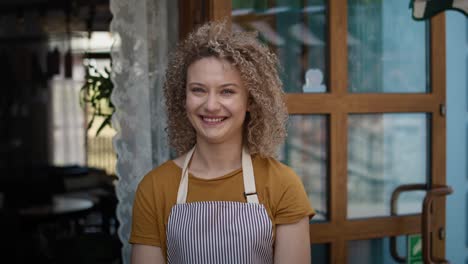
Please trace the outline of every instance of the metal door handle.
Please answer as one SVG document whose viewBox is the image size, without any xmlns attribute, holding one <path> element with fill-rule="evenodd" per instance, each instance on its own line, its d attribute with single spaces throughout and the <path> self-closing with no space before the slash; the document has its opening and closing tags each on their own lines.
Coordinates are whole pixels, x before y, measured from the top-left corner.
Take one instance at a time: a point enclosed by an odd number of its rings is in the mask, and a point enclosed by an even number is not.
<svg viewBox="0 0 468 264">
<path fill-rule="evenodd" d="M 424 263 L 449 263 L 449 261 L 445 259 L 434 259 L 432 256 L 432 249 L 430 237 L 431 223 L 430 219 L 431 215 L 431 208 L 434 198 L 451 194 L 453 191 L 451 187 L 447 186 L 438 186 L 428 190 L 428 186 L 425 184 L 411 184 L 407 185 L 398 186 L 392 193 L 391 200 L 391 216 L 397 216 L 397 202 L 400 194 L 404 192 L 421 190 L 426 192 L 426 194 L 423 202 L 421 226 L 422 230 L 422 241 L 423 243 L 422 252 Z M 390 237 L 390 249 L 391 255 L 395 261 L 402 263 L 406 263 L 406 258 L 399 255 L 397 251 L 397 244 L 396 237 Z"/>
<path fill-rule="evenodd" d="M 404 192 L 421 190 L 426 192 L 427 188 L 427 184 L 410 184 L 408 185 L 401 185 L 396 188 L 392 193 L 391 200 L 391 206 L 390 208 L 391 212 L 391 216 L 396 216 L 397 214 L 397 202 L 400 194 Z M 396 237 L 390 237 L 390 249 L 391 255 L 395 261 L 399 262 L 400 263 L 404 263 L 406 262 L 406 258 L 399 255 L 397 251 L 397 244 Z"/>
<path fill-rule="evenodd" d="M 430 234 L 431 228 L 431 208 L 434 198 L 451 194 L 453 191 L 451 187 L 447 186 L 439 186 L 427 191 L 423 204 L 422 221 L 422 241 L 423 245 L 422 248 L 422 252 L 424 263 L 431 263 L 429 264 L 438 263 L 449 263 L 449 261 L 445 259 L 434 259 L 432 256 L 431 233 Z"/>
</svg>

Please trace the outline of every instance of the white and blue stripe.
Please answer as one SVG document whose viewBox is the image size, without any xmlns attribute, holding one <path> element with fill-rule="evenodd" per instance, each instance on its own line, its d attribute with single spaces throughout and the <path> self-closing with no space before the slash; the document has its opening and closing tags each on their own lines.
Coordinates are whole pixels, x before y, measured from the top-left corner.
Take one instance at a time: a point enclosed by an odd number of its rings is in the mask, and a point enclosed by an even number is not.
<svg viewBox="0 0 468 264">
<path fill-rule="evenodd" d="M 265 208 L 262 204 L 221 201 L 209 201 L 174 205 L 172 209 L 167 231 L 168 263 L 269 263 L 273 263 L 273 242 L 272 225 Z"/>
</svg>

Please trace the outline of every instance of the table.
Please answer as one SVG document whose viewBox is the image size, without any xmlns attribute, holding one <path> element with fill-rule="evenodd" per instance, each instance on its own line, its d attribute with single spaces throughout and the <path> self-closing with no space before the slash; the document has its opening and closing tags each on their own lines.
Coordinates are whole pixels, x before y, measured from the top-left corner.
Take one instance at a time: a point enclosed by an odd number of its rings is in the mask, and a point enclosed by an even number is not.
<svg viewBox="0 0 468 264">
<path fill-rule="evenodd" d="M 20 208 L 18 211 L 19 215 L 26 217 L 47 217 L 60 216 L 68 214 L 72 214 L 85 212 L 91 209 L 94 205 L 94 203 L 91 199 L 74 197 L 67 196 L 65 193 L 61 195 L 54 195 L 52 198 L 52 203 L 44 205 L 38 205 L 30 207 L 24 208 Z"/>
<path fill-rule="evenodd" d="M 48 258 L 52 258 L 56 253 L 54 247 L 56 239 L 62 239 L 66 237 L 73 237 L 82 233 L 82 228 L 79 223 L 81 219 L 83 219 L 94 209 L 95 201 L 82 197 L 75 197 L 65 194 L 58 194 L 53 196 L 51 204 L 39 205 L 33 205 L 25 208 L 21 208 L 17 210 L 20 222 L 21 230 L 24 237 L 29 237 L 33 248 L 35 249 L 33 255 Z"/>
</svg>

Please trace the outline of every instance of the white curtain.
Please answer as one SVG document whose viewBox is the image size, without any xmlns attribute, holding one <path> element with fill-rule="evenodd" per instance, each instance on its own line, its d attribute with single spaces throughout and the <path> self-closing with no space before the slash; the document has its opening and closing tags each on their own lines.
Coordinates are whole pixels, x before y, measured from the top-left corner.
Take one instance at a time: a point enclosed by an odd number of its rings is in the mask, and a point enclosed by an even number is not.
<svg viewBox="0 0 468 264">
<path fill-rule="evenodd" d="M 53 157 L 53 164 L 58 166 L 71 165 L 85 165 L 85 141 L 86 133 L 84 125 L 84 112 L 79 102 L 79 93 L 84 81 L 83 76 L 85 76 L 82 61 L 80 56 L 73 56 L 73 79 L 65 78 L 63 71 L 60 75 L 57 75 L 49 82 L 52 93 L 52 127 L 53 149 L 52 153 Z M 64 69 L 63 60 L 60 68 Z M 61 54 L 66 53 L 64 48 Z"/>
<path fill-rule="evenodd" d="M 176 44 L 178 33 L 177 1 L 169 0 L 110 0 L 110 6 L 113 17 L 111 24 L 111 31 L 115 41 L 111 52 L 114 90 L 111 98 L 116 108 L 113 118 L 113 126 L 117 129 L 117 134 L 114 138 L 114 147 L 118 157 L 117 161 L 116 172 L 119 179 L 116 190 L 119 201 L 117 209 L 117 215 L 120 225 L 118 233 L 123 245 L 122 255 L 124 263 L 129 263 L 130 257 L 130 246 L 128 242 L 131 226 L 131 215 L 135 189 L 143 176 L 152 169 L 169 158 L 169 150 L 164 129 L 165 123 L 164 104 L 162 94 L 162 86 L 168 53 Z"/>
</svg>

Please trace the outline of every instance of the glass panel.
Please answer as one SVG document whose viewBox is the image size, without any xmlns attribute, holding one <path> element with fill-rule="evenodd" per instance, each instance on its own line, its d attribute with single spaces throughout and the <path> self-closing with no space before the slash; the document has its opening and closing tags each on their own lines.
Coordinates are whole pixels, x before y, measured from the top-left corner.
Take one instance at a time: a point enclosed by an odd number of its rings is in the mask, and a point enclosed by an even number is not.
<svg viewBox="0 0 468 264">
<path fill-rule="evenodd" d="M 311 263 L 316 264 L 328 264 L 329 262 L 329 244 L 312 244 L 311 247 Z"/>
<path fill-rule="evenodd" d="M 428 147 L 429 137 L 428 132 L 429 124 L 427 115 L 420 113 L 409 114 L 381 114 L 349 115 L 348 128 L 348 218 L 355 218 L 385 216 L 390 216 L 390 203 L 391 195 L 395 188 L 404 184 L 425 183 L 428 175 Z M 420 213 L 424 192 L 411 192 L 401 194 L 398 203 L 398 214 Z"/>
<path fill-rule="evenodd" d="M 328 163 L 328 128 L 326 115 L 293 115 L 289 117 L 288 130 L 288 136 L 284 144 L 280 149 L 279 155 L 279 159 L 286 164 L 292 167 L 296 173 L 300 176 L 313 207 L 317 213 L 311 221 L 328 220 L 328 211 L 327 207 L 328 195 L 328 171 L 327 167 Z"/>
<path fill-rule="evenodd" d="M 416 21 L 412 19 L 411 9 L 400 1 L 388 0 L 348 0 L 348 52 L 349 92 L 368 93 L 423 93 L 429 91 L 428 65 L 429 61 L 428 52 L 429 48 L 427 34 L 428 27 L 427 22 Z"/>
<path fill-rule="evenodd" d="M 307 92 L 326 92 L 326 62 L 325 58 L 326 52 L 326 6 L 324 0 L 268 0 L 232 0 L 232 20 L 234 30 L 258 31 L 260 39 L 269 46 L 271 50 L 277 54 L 282 66 L 281 77 L 286 92 L 296 93 Z"/>
<path fill-rule="evenodd" d="M 362 240 L 348 241 L 348 264 L 373 264 L 377 263 L 382 264 L 390 264 L 399 263 L 391 256 L 390 247 L 390 238 L 380 238 L 382 239 Z M 406 257 L 406 236 L 401 236 L 397 238 L 397 252 L 400 257 Z"/>
</svg>

